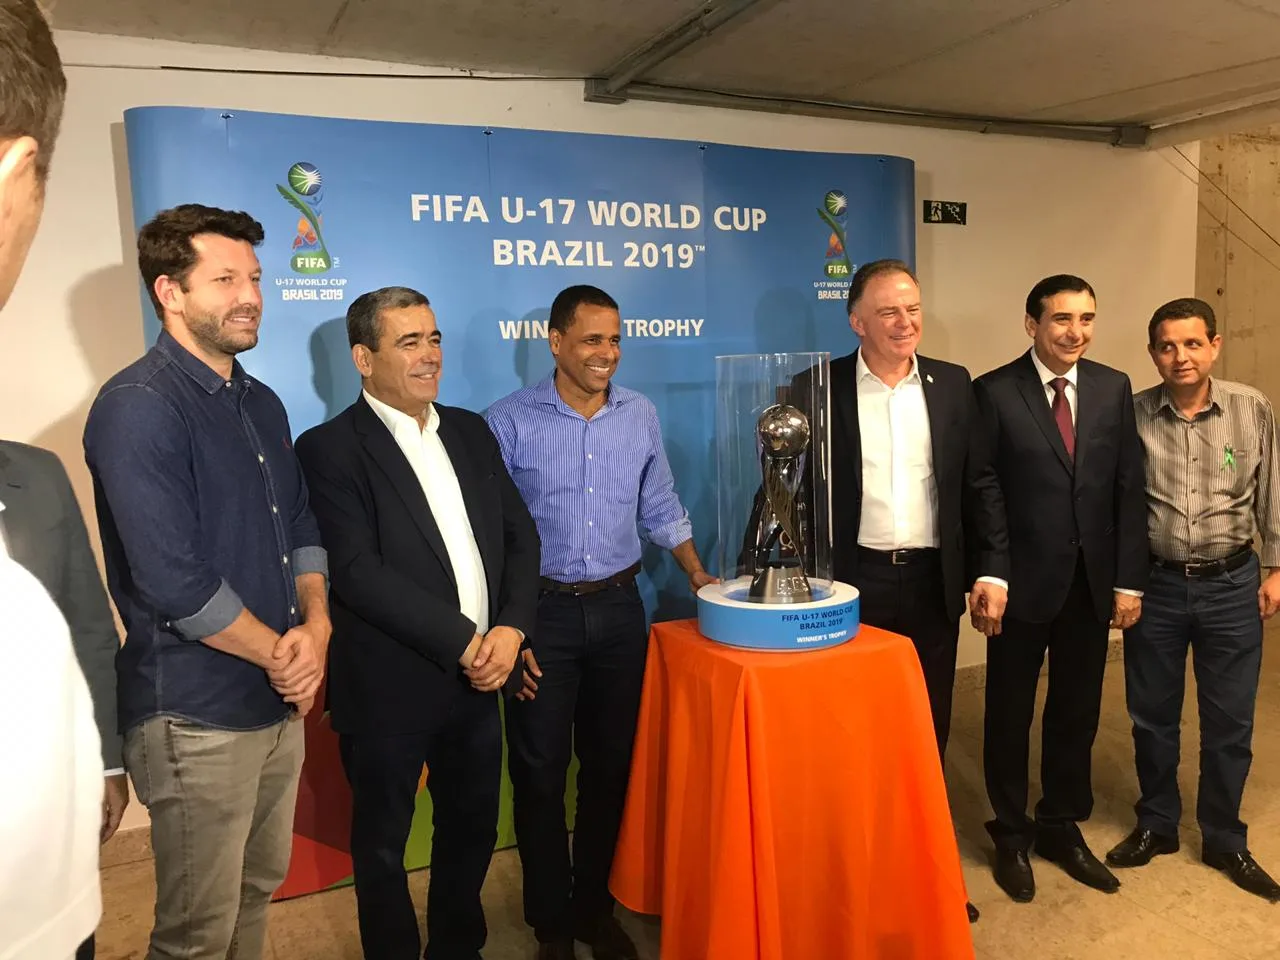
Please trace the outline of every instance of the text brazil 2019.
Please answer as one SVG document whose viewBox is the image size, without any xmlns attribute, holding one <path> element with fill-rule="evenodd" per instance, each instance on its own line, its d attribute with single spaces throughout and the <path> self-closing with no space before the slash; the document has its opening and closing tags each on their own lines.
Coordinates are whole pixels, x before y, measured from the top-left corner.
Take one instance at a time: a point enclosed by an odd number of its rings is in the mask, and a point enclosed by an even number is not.
<svg viewBox="0 0 1280 960">
<path fill-rule="evenodd" d="M 410 211 L 413 222 L 429 224 L 491 224 L 495 214 L 505 223 L 519 225 L 530 221 L 540 226 L 559 227 L 578 225 L 605 233 L 604 238 L 582 237 L 566 238 L 492 237 L 492 263 L 504 267 L 625 267 L 655 269 L 690 269 L 707 250 L 703 243 L 638 239 L 617 241 L 616 231 L 702 231 L 705 222 L 718 231 L 760 233 L 769 221 L 766 210 L 756 207 L 720 205 L 707 218 L 696 204 L 587 199 L 581 206 L 575 198 L 544 198 L 539 200 L 502 196 L 493 212 L 479 195 L 445 194 L 410 194 Z"/>
</svg>

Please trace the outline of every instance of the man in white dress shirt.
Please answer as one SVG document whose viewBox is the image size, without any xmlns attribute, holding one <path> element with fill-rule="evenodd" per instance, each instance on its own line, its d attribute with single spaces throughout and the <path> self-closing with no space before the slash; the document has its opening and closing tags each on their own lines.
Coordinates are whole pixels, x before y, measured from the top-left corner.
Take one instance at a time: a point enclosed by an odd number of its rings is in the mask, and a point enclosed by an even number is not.
<svg viewBox="0 0 1280 960">
<path fill-rule="evenodd" d="M 540 548 L 537 530 L 503 462 L 497 442 L 480 415 L 436 402 L 442 367 L 441 331 L 426 296 L 406 287 L 387 287 L 357 297 L 346 314 L 349 340 L 364 389 L 355 403 L 332 420 L 307 432 L 295 443 L 330 562 L 332 635 L 327 705 L 354 800 L 351 845 L 362 948 L 366 960 L 416 960 L 422 947 L 403 862 L 424 763 L 433 806 L 432 873 L 427 905 L 427 960 L 477 960 L 487 935 L 479 894 L 496 841 L 502 753 L 498 690 L 512 696 L 524 686 L 518 655 L 536 619 Z"/>
<path fill-rule="evenodd" d="M 0 760 L 7 788 L 0 792 L 0 960 L 65 960 L 94 931 L 102 911 L 98 875 L 98 841 L 102 820 L 103 766 L 92 701 L 61 613 L 37 579 L 13 559 L 0 536 L 0 663 L 0 728 L 8 733 Z M 16 283 L 41 218 L 47 174 L 60 123 L 66 82 L 49 26 L 34 0 L 0 0 L 0 308 L 6 303 Z"/>
<path fill-rule="evenodd" d="M 968 373 L 962 367 L 916 354 L 923 324 L 920 289 L 910 266 L 899 260 L 880 260 L 861 266 L 851 280 L 848 302 L 850 326 L 860 339 L 859 349 L 831 364 L 833 516 L 833 571 L 835 578 L 858 587 L 862 622 L 910 637 L 919 655 L 930 700 L 939 754 L 944 754 L 949 732 L 960 618 L 965 611 L 965 593 L 975 626 L 990 636 L 999 631 L 1007 596 L 1008 540 L 1001 491 L 991 468 Z"/>
</svg>

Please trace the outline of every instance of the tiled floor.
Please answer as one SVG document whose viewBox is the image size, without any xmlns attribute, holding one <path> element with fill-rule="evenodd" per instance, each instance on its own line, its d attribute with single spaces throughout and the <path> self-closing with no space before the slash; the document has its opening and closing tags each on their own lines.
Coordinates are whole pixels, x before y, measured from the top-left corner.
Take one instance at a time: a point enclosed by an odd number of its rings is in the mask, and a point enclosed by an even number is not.
<svg viewBox="0 0 1280 960">
<path fill-rule="evenodd" d="M 1280 909 L 1243 893 L 1198 861 L 1200 838 L 1194 823 L 1197 738 L 1193 681 L 1189 676 L 1184 732 L 1182 851 L 1136 871 L 1121 872 L 1121 892 L 1107 897 L 1074 883 L 1052 865 L 1033 857 L 1038 889 L 1034 904 L 1013 904 L 994 884 L 988 866 L 989 847 L 982 824 L 987 815 L 981 768 L 982 691 L 968 690 L 956 694 L 954 732 L 948 758 L 948 780 L 967 882 L 983 919 L 971 929 L 979 960 L 1280 960 Z M 1120 662 L 1108 665 L 1102 723 L 1094 755 L 1096 810 L 1084 833 L 1099 856 L 1130 830 L 1136 786 Z M 1257 710 L 1254 765 L 1245 799 L 1244 819 L 1250 824 L 1251 849 L 1263 865 L 1280 876 L 1280 656 L 1267 657 Z M 270 956 L 279 960 L 335 960 L 360 957 L 353 894 L 345 889 L 274 905 L 270 917 Z M 150 862 L 136 859 L 104 870 L 105 919 L 99 933 L 99 957 L 105 960 L 144 958 L 154 887 Z M 521 923 L 519 869 L 514 852 L 496 855 L 484 893 L 490 932 L 486 960 L 522 960 L 533 957 L 533 941 Z M 658 928 L 654 920 L 627 915 L 623 920 L 637 938 L 644 960 L 658 959 Z M 416 902 L 423 903 L 427 873 L 410 878 Z M 1280 644 L 1280 628 L 1268 635 L 1268 651 Z M 115 842 L 115 859 L 129 858 Z"/>
</svg>

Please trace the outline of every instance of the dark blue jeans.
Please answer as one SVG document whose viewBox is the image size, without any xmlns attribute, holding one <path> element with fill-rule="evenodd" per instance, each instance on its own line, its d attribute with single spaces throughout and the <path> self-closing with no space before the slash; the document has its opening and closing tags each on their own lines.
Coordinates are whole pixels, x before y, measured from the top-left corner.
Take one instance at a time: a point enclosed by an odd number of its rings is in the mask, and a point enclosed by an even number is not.
<svg viewBox="0 0 1280 960">
<path fill-rule="evenodd" d="M 1164 836 L 1176 836 L 1181 809 L 1177 778 L 1187 648 L 1191 648 L 1197 691 L 1201 733 L 1197 818 L 1207 849 L 1222 853 L 1245 851 L 1248 830 L 1239 817 L 1242 794 L 1251 763 L 1254 710 L 1260 671 L 1263 628 L 1258 606 L 1260 567 L 1254 556 L 1243 567 L 1211 578 L 1194 579 L 1154 566 L 1138 623 L 1126 632 L 1124 649 L 1127 701 L 1132 721 L 1141 798 L 1136 806 L 1139 827 Z"/>
<path fill-rule="evenodd" d="M 624 806 L 646 662 L 647 630 L 645 609 L 635 584 L 581 596 L 542 594 L 533 645 L 542 674 L 534 701 L 508 700 L 506 715 L 516 834 L 522 866 L 525 919 L 540 941 L 557 940 L 593 926 L 614 910 L 608 882 Z M 578 754 L 577 805 L 572 858 L 566 824 L 565 793 L 572 752 Z"/>
</svg>

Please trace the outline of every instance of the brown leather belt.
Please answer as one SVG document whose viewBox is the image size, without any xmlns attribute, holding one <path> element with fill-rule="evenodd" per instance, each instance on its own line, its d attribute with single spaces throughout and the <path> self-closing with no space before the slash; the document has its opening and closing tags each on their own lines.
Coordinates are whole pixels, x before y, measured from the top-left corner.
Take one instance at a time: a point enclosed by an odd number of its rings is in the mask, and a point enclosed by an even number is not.
<svg viewBox="0 0 1280 960">
<path fill-rule="evenodd" d="M 1196 579 L 1211 577 L 1235 570 L 1245 565 L 1253 555 L 1251 540 L 1245 545 L 1226 557 L 1216 560 L 1184 562 L 1168 560 L 1152 554 L 1152 562 L 1155 566 L 1177 572 L 1188 578 Z"/>
<path fill-rule="evenodd" d="M 642 568 L 641 564 L 638 560 L 635 564 L 607 578 L 601 580 L 567 583 L 544 577 L 540 579 L 540 590 L 544 593 L 551 593 L 580 596 L 596 593 L 610 588 L 631 585 Z"/>
</svg>

